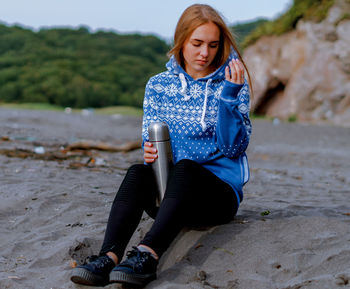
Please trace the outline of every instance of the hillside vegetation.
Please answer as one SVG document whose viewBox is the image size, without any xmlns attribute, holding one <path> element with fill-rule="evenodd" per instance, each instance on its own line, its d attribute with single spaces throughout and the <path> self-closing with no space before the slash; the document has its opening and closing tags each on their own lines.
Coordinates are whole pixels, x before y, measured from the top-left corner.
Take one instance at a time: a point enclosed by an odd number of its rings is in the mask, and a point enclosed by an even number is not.
<svg viewBox="0 0 350 289">
<path fill-rule="evenodd" d="M 240 48 L 246 37 L 252 33 L 258 27 L 264 24 L 265 23 L 269 22 L 267 19 L 263 18 L 258 18 L 258 19 L 246 22 L 237 23 L 230 27 L 231 31 L 233 34 L 236 40 Z"/>
<path fill-rule="evenodd" d="M 91 33 L 84 27 L 77 29 L 42 29 L 38 33 L 18 26 L 10 27 L 0 24 L 0 102 L 39 102 L 63 106 L 80 107 L 100 107 L 114 105 L 126 105 L 141 106 L 146 81 L 150 76 L 163 70 L 168 46 L 164 41 L 154 36 L 128 35 L 121 35 L 110 32 L 101 32 Z"/>
<path fill-rule="evenodd" d="M 259 26 L 249 35 L 243 40 L 242 47 L 244 48 L 254 43 L 261 37 L 265 35 L 280 35 L 294 29 L 296 26 L 297 22 L 301 19 L 318 22 L 322 21 L 327 15 L 328 11 L 334 4 L 334 0 L 294 0 L 292 6 L 282 15 L 273 21 L 268 21 Z"/>
</svg>

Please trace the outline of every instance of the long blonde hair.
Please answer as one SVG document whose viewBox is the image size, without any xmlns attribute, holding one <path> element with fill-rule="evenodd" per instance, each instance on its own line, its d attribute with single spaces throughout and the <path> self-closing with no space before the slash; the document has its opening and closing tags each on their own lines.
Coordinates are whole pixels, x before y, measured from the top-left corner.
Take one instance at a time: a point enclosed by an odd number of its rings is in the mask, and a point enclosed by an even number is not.
<svg viewBox="0 0 350 289">
<path fill-rule="evenodd" d="M 233 47 L 244 67 L 247 73 L 250 89 L 252 89 L 250 75 L 246 65 L 242 58 L 235 40 L 230 30 L 223 19 L 223 18 L 215 9 L 208 5 L 204 4 L 195 4 L 188 7 L 182 14 L 176 26 L 174 37 L 174 44 L 172 48 L 168 53 L 168 56 L 174 56 L 180 65 L 184 65 L 184 60 L 182 50 L 185 42 L 192 34 L 195 29 L 204 24 L 211 22 L 218 26 L 220 33 L 219 49 L 212 64 L 213 68 L 216 69 L 223 65 L 228 58 Z"/>
</svg>

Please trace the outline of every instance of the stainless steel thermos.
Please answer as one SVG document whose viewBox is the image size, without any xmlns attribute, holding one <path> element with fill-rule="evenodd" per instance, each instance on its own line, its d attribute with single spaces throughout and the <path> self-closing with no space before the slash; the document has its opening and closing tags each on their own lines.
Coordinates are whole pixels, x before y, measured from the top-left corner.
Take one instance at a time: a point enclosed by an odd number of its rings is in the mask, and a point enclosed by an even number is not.
<svg viewBox="0 0 350 289">
<path fill-rule="evenodd" d="M 173 165 L 172 148 L 171 150 L 170 136 L 168 126 L 165 122 L 151 122 L 148 128 L 149 140 L 157 150 L 158 157 L 151 165 L 155 175 L 158 188 L 157 207 L 163 199 L 165 193 L 169 171 L 170 167 Z"/>
</svg>

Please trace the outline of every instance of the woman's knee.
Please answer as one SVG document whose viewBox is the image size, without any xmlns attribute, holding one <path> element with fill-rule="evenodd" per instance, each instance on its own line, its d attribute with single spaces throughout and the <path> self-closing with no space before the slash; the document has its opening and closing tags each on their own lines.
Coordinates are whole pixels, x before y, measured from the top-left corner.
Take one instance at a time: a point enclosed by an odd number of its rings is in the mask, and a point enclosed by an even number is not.
<svg viewBox="0 0 350 289">
<path fill-rule="evenodd" d="M 127 175 L 131 174 L 136 176 L 141 175 L 148 174 L 151 168 L 150 167 L 150 166 L 143 164 L 136 164 L 132 165 L 128 168 Z"/>
<path fill-rule="evenodd" d="M 142 164 L 137 164 L 130 166 L 120 186 L 117 194 L 115 200 L 123 201 L 127 201 L 131 198 L 139 200 L 142 200 L 145 195 L 146 195 L 148 191 L 152 191 L 154 185 L 152 179 L 153 177 L 151 169 L 149 166 Z"/>
</svg>

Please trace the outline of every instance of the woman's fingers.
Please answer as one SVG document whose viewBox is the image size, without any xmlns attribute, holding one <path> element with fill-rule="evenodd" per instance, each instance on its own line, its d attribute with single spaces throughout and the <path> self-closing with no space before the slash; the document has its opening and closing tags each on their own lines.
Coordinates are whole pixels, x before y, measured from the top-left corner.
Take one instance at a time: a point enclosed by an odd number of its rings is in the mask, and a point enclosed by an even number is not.
<svg viewBox="0 0 350 289">
<path fill-rule="evenodd" d="M 244 67 L 242 63 L 237 59 L 230 61 L 228 66 L 225 69 L 225 79 L 233 83 L 239 84 L 243 84 L 244 82 Z"/>
<path fill-rule="evenodd" d="M 229 81 L 230 81 L 230 71 L 228 66 L 226 66 L 225 71 L 225 79 Z"/>
<path fill-rule="evenodd" d="M 158 156 L 157 154 L 145 153 L 144 154 L 144 159 L 146 163 L 150 163 L 154 162 L 154 161 Z"/>
<path fill-rule="evenodd" d="M 243 83 L 242 82 L 241 75 L 242 77 L 242 72 L 238 63 L 238 62 L 237 58 L 236 60 L 231 61 L 234 73 L 232 73 L 233 78 L 233 82 L 239 84 Z"/>
<path fill-rule="evenodd" d="M 144 159 L 145 162 L 148 163 L 153 163 L 157 157 L 157 155 L 155 158 L 151 157 L 153 158 L 149 158 L 145 156 Z"/>
<path fill-rule="evenodd" d="M 157 153 L 157 149 L 155 148 L 153 148 L 153 144 L 149 142 L 146 142 L 144 145 L 144 159 L 146 163 L 153 163 L 156 158 L 158 157 Z"/>
<path fill-rule="evenodd" d="M 152 143 L 145 143 L 144 148 L 144 152 L 146 153 L 150 153 L 150 154 L 158 152 L 157 151 L 157 149 L 153 147 Z M 151 146 L 147 145 L 150 144 L 151 144 Z"/>
<path fill-rule="evenodd" d="M 239 61 L 237 62 L 240 70 L 240 77 L 241 83 L 244 83 L 245 73 L 244 67 L 241 61 Z"/>
</svg>

